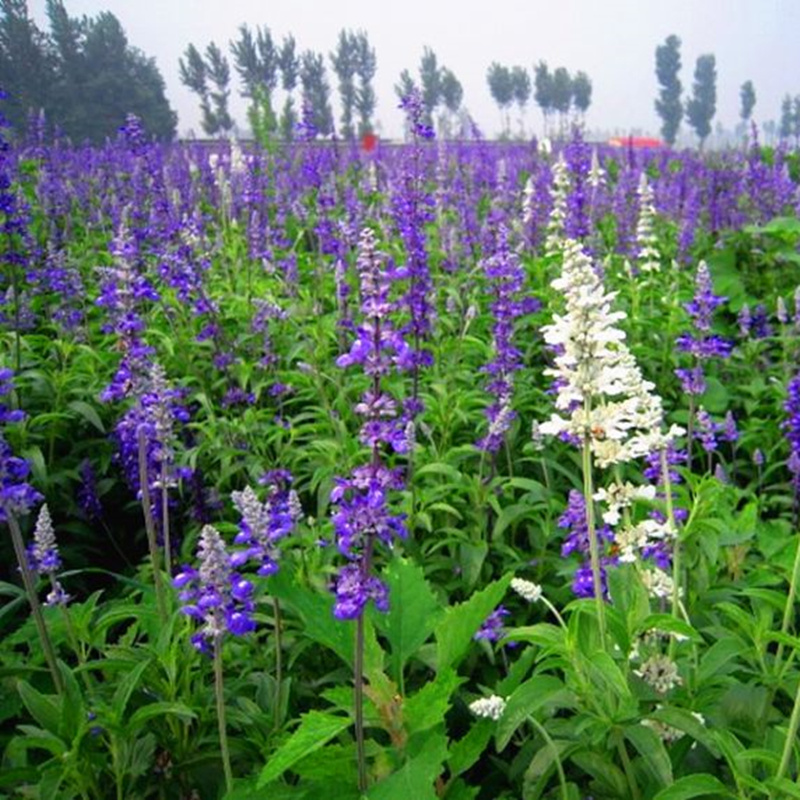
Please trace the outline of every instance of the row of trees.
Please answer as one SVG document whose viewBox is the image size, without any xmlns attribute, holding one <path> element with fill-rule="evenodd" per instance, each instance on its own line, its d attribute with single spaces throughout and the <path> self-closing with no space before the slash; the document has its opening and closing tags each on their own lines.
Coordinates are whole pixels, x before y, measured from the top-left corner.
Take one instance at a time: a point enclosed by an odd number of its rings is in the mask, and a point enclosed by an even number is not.
<svg viewBox="0 0 800 800">
<path fill-rule="evenodd" d="M 524 135 L 524 112 L 532 93 L 536 103 L 542 109 L 546 136 L 549 131 L 549 123 L 553 113 L 558 113 L 560 122 L 559 129 L 563 133 L 567 116 L 572 107 L 583 118 L 591 103 L 592 84 L 587 74 L 579 70 L 573 78 L 565 67 L 558 67 L 551 73 L 545 61 L 541 61 L 534 67 L 534 80 L 532 84 L 528 71 L 522 66 L 507 67 L 496 62 L 491 63 L 487 73 L 487 80 L 490 92 L 504 119 L 504 132 L 507 136 L 510 132 L 509 108 L 515 103 L 519 111 L 520 134 Z"/>
<path fill-rule="evenodd" d="M 257 27 L 254 33 L 246 24 L 239 27 L 239 39 L 229 42 L 229 51 L 241 82 L 240 95 L 250 101 L 248 116 L 253 133 L 260 137 L 269 136 L 279 131 L 284 138 L 292 138 L 298 119 L 294 93 L 299 79 L 304 117 L 322 136 L 333 132 L 334 122 L 325 56 L 309 49 L 299 54 L 294 36 L 288 35 L 278 46 L 267 27 Z M 337 80 L 341 104 L 341 134 L 349 138 L 372 129 L 376 98 L 372 82 L 377 68 L 376 56 L 365 32 L 341 30 L 335 50 L 328 55 Z M 188 46 L 179 62 L 181 82 L 200 98 L 203 131 L 209 136 L 229 134 L 235 125 L 229 111 L 231 71 L 228 59 L 219 46 L 211 42 L 202 54 L 193 43 Z M 285 94 L 280 117 L 276 112 L 276 92 L 279 86 Z"/>
<path fill-rule="evenodd" d="M 432 126 L 437 119 L 441 129 L 447 131 L 451 130 L 453 123 L 461 108 L 463 99 L 463 87 L 451 69 L 440 64 L 434 50 L 425 46 L 419 65 L 417 82 L 408 69 L 402 71 L 398 82 L 394 87 L 397 98 L 401 100 L 415 90 L 419 91 L 422 101 L 426 123 Z"/>
<path fill-rule="evenodd" d="M 150 133 L 165 140 L 175 136 L 177 117 L 166 99 L 164 81 L 154 61 L 129 43 L 120 22 L 113 14 L 104 11 L 95 17 L 71 18 L 60 0 L 47 0 L 48 33 L 41 31 L 29 15 L 26 0 L 0 0 L 0 86 L 8 94 L 2 109 L 13 126 L 23 129 L 30 113 L 43 111 L 50 123 L 57 126 L 74 141 L 90 140 L 96 142 L 114 134 L 129 113 L 137 114 Z"/>
<path fill-rule="evenodd" d="M 674 144 L 684 117 L 697 135 L 701 149 L 711 130 L 711 122 L 716 112 L 717 91 L 716 86 L 717 74 L 714 54 L 706 54 L 699 56 L 696 62 L 691 97 L 684 102 L 682 98 L 682 85 L 679 75 L 681 67 L 680 49 L 681 39 L 672 34 L 655 50 L 656 76 L 660 86 L 659 95 L 655 103 L 656 110 L 662 121 L 661 133 L 667 143 Z M 756 93 L 752 80 L 746 80 L 740 88 L 740 107 L 741 129 L 746 128 L 756 104 Z"/>
</svg>

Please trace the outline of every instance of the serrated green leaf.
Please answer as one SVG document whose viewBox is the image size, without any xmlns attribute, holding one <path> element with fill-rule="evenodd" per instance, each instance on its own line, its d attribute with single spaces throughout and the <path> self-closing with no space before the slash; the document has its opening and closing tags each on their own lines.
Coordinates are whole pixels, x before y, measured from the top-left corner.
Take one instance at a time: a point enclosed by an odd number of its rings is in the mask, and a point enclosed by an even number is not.
<svg viewBox="0 0 800 800">
<path fill-rule="evenodd" d="M 351 718 L 318 711 L 311 711 L 301 717 L 300 724 L 285 743 L 273 754 L 259 776 L 258 787 L 260 788 L 275 780 L 300 760 L 323 747 L 351 725 Z"/>
<path fill-rule="evenodd" d="M 399 800 L 403 798 L 418 800 L 439 800 L 433 784 L 441 773 L 443 764 L 447 756 L 446 737 L 441 733 L 433 733 L 426 738 L 424 746 L 420 747 L 416 755 L 410 759 L 397 771 L 371 788 L 367 793 L 368 800 Z"/>
<path fill-rule="evenodd" d="M 456 665 L 469 649 L 474 635 L 485 620 L 501 601 L 512 577 L 507 575 L 478 592 L 463 603 L 447 608 L 436 627 L 437 655 L 437 668 L 439 672 Z"/>
<path fill-rule="evenodd" d="M 389 589 L 390 604 L 388 613 L 374 615 L 375 626 L 387 637 L 391 649 L 390 658 L 390 673 L 396 682 L 400 683 L 403 670 L 407 662 L 432 633 L 441 611 L 435 596 L 425 578 L 422 568 L 403 557 L 395 557 L 386 568 L 383 577 Z"/>
<path fill-rule="evenodd" d="M 450 706 L 450 698 L 457 688 L 463 681 L 453 670 L 449 669 L 438 673 L 435 680 L 426 684 L 415 694 L 407 699 L 403 705 L 403 716 L 409 732 L 413 734 L 427 729 L 444 721 L 444 717 Z"/>
<path fill-rule="evenodd" d="M 347 665 L 352 666 L 354 657 L 355 637 L 355 624 L 344 623 L 334 617 L 332 611 L 334 600 L 331 594 L 323 595 L 312 587 L 300 585 L 288 570 L 282 569 L 268 579 L 268 587 L 271 595 L 290 605 L 303 621 L 302 633 L 310 638 L 334 651 Z"/>
<path fill-rule="evenodd" d="M 461 774 L 476 763 L 486 748 L 491 738 L 495 728 L 495 723 L 488 719 L 480 719 L 474 723 L 469 732 L 459 740 L 450 743 L 448 765 L 451 775 L 456 776 Z"/>
</svg>

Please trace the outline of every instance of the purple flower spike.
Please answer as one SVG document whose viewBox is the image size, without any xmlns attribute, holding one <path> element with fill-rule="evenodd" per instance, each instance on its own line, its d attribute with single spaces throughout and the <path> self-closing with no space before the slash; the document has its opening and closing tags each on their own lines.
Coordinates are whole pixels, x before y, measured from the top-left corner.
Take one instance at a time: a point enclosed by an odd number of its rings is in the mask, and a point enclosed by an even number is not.
<svg viewBox="0 0 800 800">
<path fill-rule="evenodd" d="M 357 266 L 360 280 L 362 322 L 349 352 L 338 359 L 339 366 L 347 367 L 359 365 L 372 382 L 356 406 L 355 412 L 364 419 L 359 439 L 372 452 L 369 462 L 354 469 L 349 478 L 337 477 L 331 496 L 336 544 L 340 553 L 348 560 L 335 582 L 336 601 L 333 612 L 338 619 L 354 619 L 360 617 L 367 603 L 372 600 L 379 611 L 388 611 L 388 591 L 382 582 L 371 574 L 373 553 L 377 540 L 392 548 L 395 540 L 406 536 L 404 515 L 393 513 L 390 504 L 391 491 L 403 488 L 400 471 L 384 466 L 382 455 L 385 450 L 403 453 L 413 446 L 413 429 L 409 432 L 408 421 L 399 416 L 397 401 L 382 390 L 382 379 L 392 371 L 412 368 L 415 363 L 410 350 L 390 319 L 391 302 L 389 296 L 391 276 L 385 267 L 385 260 L 377 252 L 374 233 L 366 228 L 361 235 Z"/>
<path fill-rule="evenodd" d="M 252 617 L 254 609 L 252 584 L 233 571 L 231 561 L 219 532 L 212 526 L 206 525 L 201 532 L 198 550 L 199 569 L 187 566 L 173 579 L 173 586 L 178 589 L 183 613 L 204 623 L 203 628 L 191 637 L 193 645 L 202 652 L 212 654 L 214 641 L 221 638 L 226 631 L 238 636 L 255 631 L 255 623 Z"/>
</svg>

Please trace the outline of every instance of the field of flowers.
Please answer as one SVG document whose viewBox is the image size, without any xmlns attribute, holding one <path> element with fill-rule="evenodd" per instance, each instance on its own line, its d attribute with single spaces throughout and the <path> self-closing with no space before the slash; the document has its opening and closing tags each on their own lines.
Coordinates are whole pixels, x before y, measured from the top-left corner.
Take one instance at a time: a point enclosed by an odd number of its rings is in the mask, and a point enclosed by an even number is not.
<svg viewBox="0 0 800 800">
<path fill-rule="evenodd" d="M 577 132 L 551 150 L 532 143 L 436 142 L 413 97 L 405 102 L 412 142 L 399 146 L 300 141 L 260 148 L 221 144 L 156 145 L 131 118 L 116 140 L 96 149 L 3 134 L 0 168 L 2 291 L 0 346 L 0 520 L 0 798 L 369 800 L 800 798 L 800 616 L 798 612 L 800 477 L 800 164 L 795 153 L 758 146 L 707 154 L 591 146 Z"/>
</svg>

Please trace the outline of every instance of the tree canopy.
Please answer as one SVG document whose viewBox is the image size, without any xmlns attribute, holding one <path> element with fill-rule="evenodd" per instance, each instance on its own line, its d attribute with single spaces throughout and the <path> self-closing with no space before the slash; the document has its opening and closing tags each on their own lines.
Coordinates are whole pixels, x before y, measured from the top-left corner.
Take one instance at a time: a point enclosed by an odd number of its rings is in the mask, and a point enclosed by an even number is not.
<svg viewBox="0 0 800 800">
<path fill-rule="evenodd" d="M 669 35 L 663 44 L 658 46 L 655 53 L 656 65 L 656 76 L 660 86 L 659 95 L 655 103 L 656 110 L 662 121 L 661 132 L 664 139 L 670 145 L 675 143 L 683 114 L 683 106 L 681 101 L 682 85 L 679 76 L 681 66 L 680 51 L 681 39 L 674 35 Z"/>
<path fill-rule="evenodd" d="M 2 109 L 13 126 L 23 128 L 30 113 L 43 111 L 49 122 L 75 141 L 89 140 L 97 143 L 114 134 L 124 124 L 129 113 L 135 114 L 150 134 L 163 139 L 172 139 L 175 134 L 177 117 L 166 99 L 164 82 L 154 60 L 130 44 L 118 19 L 109 12 L 102 12 L 95 17 L 71 18 L 61 0 L 47 0 L 47 12 L 50 28 L 49 34 L 39 30 L 29 15 L 26 0 L 0 0 L 0 84 L 8 96 Z"/>
<path fill-rule="evenodd" d="M 695 70 L 692 96 L 686 105 L 686 115 L 689 123 L 695 131 L 700 141 L 701 148 L 711 131 L 711 122 L 716 112 L 716 64 L 714 55 L 706 54 L 698 57 Z"/>
</svg>

